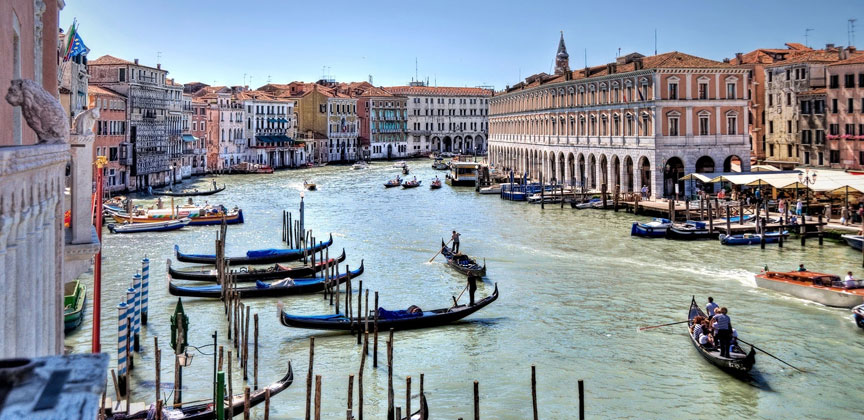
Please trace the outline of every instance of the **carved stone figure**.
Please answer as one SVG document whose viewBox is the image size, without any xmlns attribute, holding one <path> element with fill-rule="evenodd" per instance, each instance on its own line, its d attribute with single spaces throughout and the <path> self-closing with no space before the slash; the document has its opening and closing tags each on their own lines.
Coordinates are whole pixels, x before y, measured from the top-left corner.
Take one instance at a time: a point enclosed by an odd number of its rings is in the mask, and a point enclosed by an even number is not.
<svg viewBox="0 0 864 420">
<path fill-rule="evenodd" d="M 65 143 L 68 137 L 69 129 L 65 112 L 58 100 L 49 93 L 39 84 L 31 80 L 23 79 L 13 80 L 5 98 L 7 102 L 13 106 L 21 106 L 24 119 L 27 123 L 36 133 L 40 143 Z"/>
<path fill-rule="evenodd" d="M 73 134 L 86 136 L 94 134 L 93 127 L 94 127 L 94 123 L 100 116 L 99 108 L 92 108 L 78 114 L 73 120 L 74 132 Z"/>
</svg>

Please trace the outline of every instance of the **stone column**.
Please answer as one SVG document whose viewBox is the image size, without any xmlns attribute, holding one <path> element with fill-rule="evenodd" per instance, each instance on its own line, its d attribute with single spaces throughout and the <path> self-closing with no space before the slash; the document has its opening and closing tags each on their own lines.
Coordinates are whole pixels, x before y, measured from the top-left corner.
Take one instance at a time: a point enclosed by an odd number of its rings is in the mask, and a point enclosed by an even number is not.
<svg viewBox="0 0 864 420">
<path fill-rule="evenodd" d="M 10 249 L 7 242 L 10 238 L 14 238 L 14 234 L 13 229 L 15 222 L 14 218 L 0 214 L 0 286 L 4 292 L 3 304 L 4 308 L 14 308 L 14 302 L 16 295 L 16 285 L 14 273 L 14 263 L 8 265 L 7 261 L 10 257 L 9 251 L 12 252 L 11 258 L 14 262 L 14 249 Z M 11 311 L 5 310 L 0 310 L 0 330 L 4 339 L 0 351 L 7 355 L 13 354 L 15 345 L 15 339 L 16 335 L 14 329 L 15 316 Z M 10 275 L 7 271 L 11 271 Z"/>
<path fill-rule="evenodd" d="M 70 141 L 72 145 L 71 174 L 72 179 L 71 192 L 71 216 L 72 244 L 82 244 L 91 242 L 91 228 L 92 224 L 91 203 L 93 191 L 92 146 L 94 138 L 92 129 L 88 129 L 88 134 L 70 134 Z"/>
<path fill-rule="evenodd" d="M 42 350 L 36 347 L 36 338 L 33 320 L 37 318 L 34 311 L 43 310 L 35 305 L 35 295 L 32 291 L 32 284 L 26 284 L 33 281 L 28 274 L 28 267 L 34 262 L 30 253 L 31 249 L 27 241 L 33 216 L 33 211 L 25 200 L 20 211 L 20 220 L 17 227 L 15 262 L 16 276 L 12 280 L 19 283 L 18 291 L 14 306 L 16 319 L 15 326 L 15 334 L 18 338 L 14 354 L 21 357 L 32 351 L 31 356 L 41 356 L 45 354 Z"/>
</svg>

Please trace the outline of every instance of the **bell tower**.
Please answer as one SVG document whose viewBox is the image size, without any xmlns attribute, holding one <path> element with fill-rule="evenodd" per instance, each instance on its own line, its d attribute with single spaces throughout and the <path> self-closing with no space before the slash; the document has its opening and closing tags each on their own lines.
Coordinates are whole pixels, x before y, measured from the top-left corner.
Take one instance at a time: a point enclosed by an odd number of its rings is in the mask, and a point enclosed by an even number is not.
<svg viewBox="0 0 864 420">
<path fill-rule="evenodd" d="M 570 72 L 569 63 L 569 54 L 567 53 L 565 44 L 563 36 L 563 30 L 561 33 L 556 56 L 555 67 L 555 74 L 564 74 Z"/>
</svg>

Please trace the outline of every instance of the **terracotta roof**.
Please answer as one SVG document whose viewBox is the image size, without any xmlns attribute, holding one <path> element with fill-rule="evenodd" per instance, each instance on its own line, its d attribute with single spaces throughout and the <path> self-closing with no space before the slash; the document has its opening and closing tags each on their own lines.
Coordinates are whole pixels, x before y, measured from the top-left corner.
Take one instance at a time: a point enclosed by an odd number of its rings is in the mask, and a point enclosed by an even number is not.
<svg viewBox="0 0 864 420">
<path fill-rule="evenodd" d="M 822 95 L 826 95 L 827 90 L 825 89 L 827 88 L 815 88 L 817 89 L 813 89 L 799 93 L 798 96 L 807 96 Z"/>
<path fill-rule="evenodd" d="M 467 87 L 443 87 L 421 86 L 395 86 L 393 87 L 384 87 L 384 89 L 392 94 L 401 95 L 426 95 L 449 96 L 492 96 L 492 91 L 488 89 Z"/>
<path fill-rule="evenodd" d="M 864 51 L 856 51 L 851 53 L 850 57 L 846 59 L 829 65 L 830 66 L 835 66 L 855 64 L 864 64 Z"/>
<path fill-rule="evenodd" d="M 676 51 L 643 58 L 644 68 L 718 68 L 731 67 L 731 64 L 703 58 L 683 53 Z"/>
<path fill-rule="evenodd" d="M 369 97 L 393 97 L 394 95 L 388 91 L 380 87 L 371 86 L 366 89 L 358 96 Z"/>
<path fill-rule="evenodd" d="M 109 55 L 104 55 L 100 57 L 93 60 L 88 60 L 88 65 L 120 65 L 124 64 L 133 65 L 135 63 L 122 59 Z"/>
<path fill-rule="evenodd" d="M 801 51 L 812 50 L 812 49 L 802 44 L 798 43 L 791 42 L 789 43 L 785 43 L 785 44 L 789 49 L 794 50 Z"/>
<path fill-rule="evenodd" d="M 774 63 L 771 67 L 777 67 L 791 64 L 806 63 L 827 63 L 839 61 L 840 51 L 836 49 L 830 50 L 816 50 L 804 51 L 793 54 L 785 59 L 785 60 Z"/>
<path fill-rule="evenodd" d="M 125 96 L 117 92 L 107 88 L 94 85 L 88 85 L 88 94 L 99 95 L 104 95 L 122 98 L 126 98 Z"/>
</svg>

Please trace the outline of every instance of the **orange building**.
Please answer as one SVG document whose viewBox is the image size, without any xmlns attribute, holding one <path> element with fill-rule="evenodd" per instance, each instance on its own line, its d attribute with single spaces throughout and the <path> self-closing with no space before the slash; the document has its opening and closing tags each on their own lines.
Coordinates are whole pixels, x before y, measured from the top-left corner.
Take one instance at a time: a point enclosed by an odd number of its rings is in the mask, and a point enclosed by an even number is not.
<svg viewBox="0 0 864 420">
<path fill-rule="evenodd" d="M 127 132 L 126 103 L 126 97 L 107 88 L 92 85 L 89 89 L 89 99 L 88 108 L 99 108 L 100 116 L 94 129 L 95 135 L 93 157 L 100 156 L 107 156 L 108 162 L 103 169 L 106 192 L 124 191 L 128 189 L 128 176 L 130 172 L 131 158 L 130 145 L 125 142 Z"/>
</svg>

